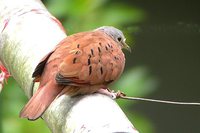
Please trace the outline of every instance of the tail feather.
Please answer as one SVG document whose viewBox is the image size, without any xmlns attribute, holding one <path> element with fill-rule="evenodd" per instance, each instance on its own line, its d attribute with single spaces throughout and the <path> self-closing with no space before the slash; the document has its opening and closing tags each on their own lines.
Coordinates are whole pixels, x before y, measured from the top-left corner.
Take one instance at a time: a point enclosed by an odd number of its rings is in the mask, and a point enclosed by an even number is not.
<svg viewBox="0 0 200 133">
<path fill-rule="evenodd" d="M 30 120 L 35 120 L 39 118 L 44 112 L 53 101 L 58 95 L 62 90 L 62 89 L 57 86 L 53 86 L 47 83 L 46 85 L 41 88 L 39 88 L 36 92 L 31 98 L 25 106 L 20 113 L 20 117 L 22 118 L 26 118 Z"/>
</svg>

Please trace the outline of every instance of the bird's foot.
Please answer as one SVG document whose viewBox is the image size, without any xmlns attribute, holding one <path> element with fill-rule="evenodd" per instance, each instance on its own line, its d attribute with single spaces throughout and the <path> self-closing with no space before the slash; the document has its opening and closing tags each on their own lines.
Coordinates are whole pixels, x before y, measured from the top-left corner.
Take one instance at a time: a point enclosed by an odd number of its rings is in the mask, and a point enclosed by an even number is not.
<svg viewBox="0 0 200 133">
<path fill-rule="evenodd" d="M 3 88 L 4 82 L 8 83 L 7 82 L 7 79 L 11 76 L 7 70 L 3 65 L 0 65 L 0 86 L 1 84 Z"/>
<path fill-rule="evenodd" d="M 112 98 L 113 99 L 117 99 L 121 97 L 126 96 L 126 94 L 118 90 L 116 93 L 115 91 L 108 88 L 104 89 L 106 88 L 102 88 L 98 90 L 98 93 L 106 95 Z"/>
</svg>

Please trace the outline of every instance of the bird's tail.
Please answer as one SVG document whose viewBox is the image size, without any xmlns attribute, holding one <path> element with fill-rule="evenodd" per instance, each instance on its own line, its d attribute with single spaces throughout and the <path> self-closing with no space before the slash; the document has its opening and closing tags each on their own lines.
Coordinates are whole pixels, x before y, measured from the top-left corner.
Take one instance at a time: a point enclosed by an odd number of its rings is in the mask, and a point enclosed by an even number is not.
<svg viewBox="0 0 200 133">
<path fill-rule="evenodd" d="M 39 118 L 49 106 L 62 90 L 63 89 L 59 87 L 51 84 L 52 83 L 47 83 L 46 85 L 38 89 L 34 95 L 31 98 L 22 110 L 21 109 L 20 116 L 22 118 L 26 118 L 30 120 L 35 120 Z"/>
</svg>

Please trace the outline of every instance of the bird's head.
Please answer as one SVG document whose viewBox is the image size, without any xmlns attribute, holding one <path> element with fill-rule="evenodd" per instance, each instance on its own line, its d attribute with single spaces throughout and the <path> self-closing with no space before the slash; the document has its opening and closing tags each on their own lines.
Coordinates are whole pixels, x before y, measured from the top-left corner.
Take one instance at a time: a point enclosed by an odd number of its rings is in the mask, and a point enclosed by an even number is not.
<svg viewBox="0 0 200 133">
<path fill-rule="evenodd" d="M 103 26 L 96 29 L 97 30 L 101 30 L 102 31 L 114 39 L 114 41 L 116 41 L 120 46 L 122 48 L 126 49 L 130 52 L 131 52 L 131 48 L 127 45 L 125 41 L 126 41 L 126 39 L 123 33 L 118 29 L 114 27 L 110 26 Z"/>
</svg>

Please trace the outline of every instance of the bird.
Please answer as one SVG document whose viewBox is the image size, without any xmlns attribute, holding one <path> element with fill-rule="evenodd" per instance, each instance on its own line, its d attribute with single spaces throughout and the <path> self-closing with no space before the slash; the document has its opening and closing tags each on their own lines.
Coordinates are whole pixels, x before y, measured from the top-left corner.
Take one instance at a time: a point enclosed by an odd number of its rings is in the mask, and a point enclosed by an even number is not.
<svg viewBox="0 0 200 133">
<path fill-rule="evenodd" d="M 44 57 L 36 67 L 32 75 L 33 79 L 33 82 L 40 82 L 39 86 L 37 90 L 33 95 L 28 102 L 23 108 L 20 113 L 20 118 L 26 118 L 29 120 L 35 120 L 41 117 L 44 112 L 55 99 L 60 96 L 66 94 L 72 97 L 79 95 L 90 94 L 97 92 L 103 93 L 107 91 L 109 84 L 117 80 L 123 72 L 125 64 L 125 56 L 122 50 L 123 48 L 130 51 L 130 47 L 125 43 L 126 39 L 123 33 L 118 29 L 114 27 L 110 26 L 103 26 L 92 30 L 73 34 L 65 38 L 59 43 L 57 44 L 55 48 Z"/>
</svg>

